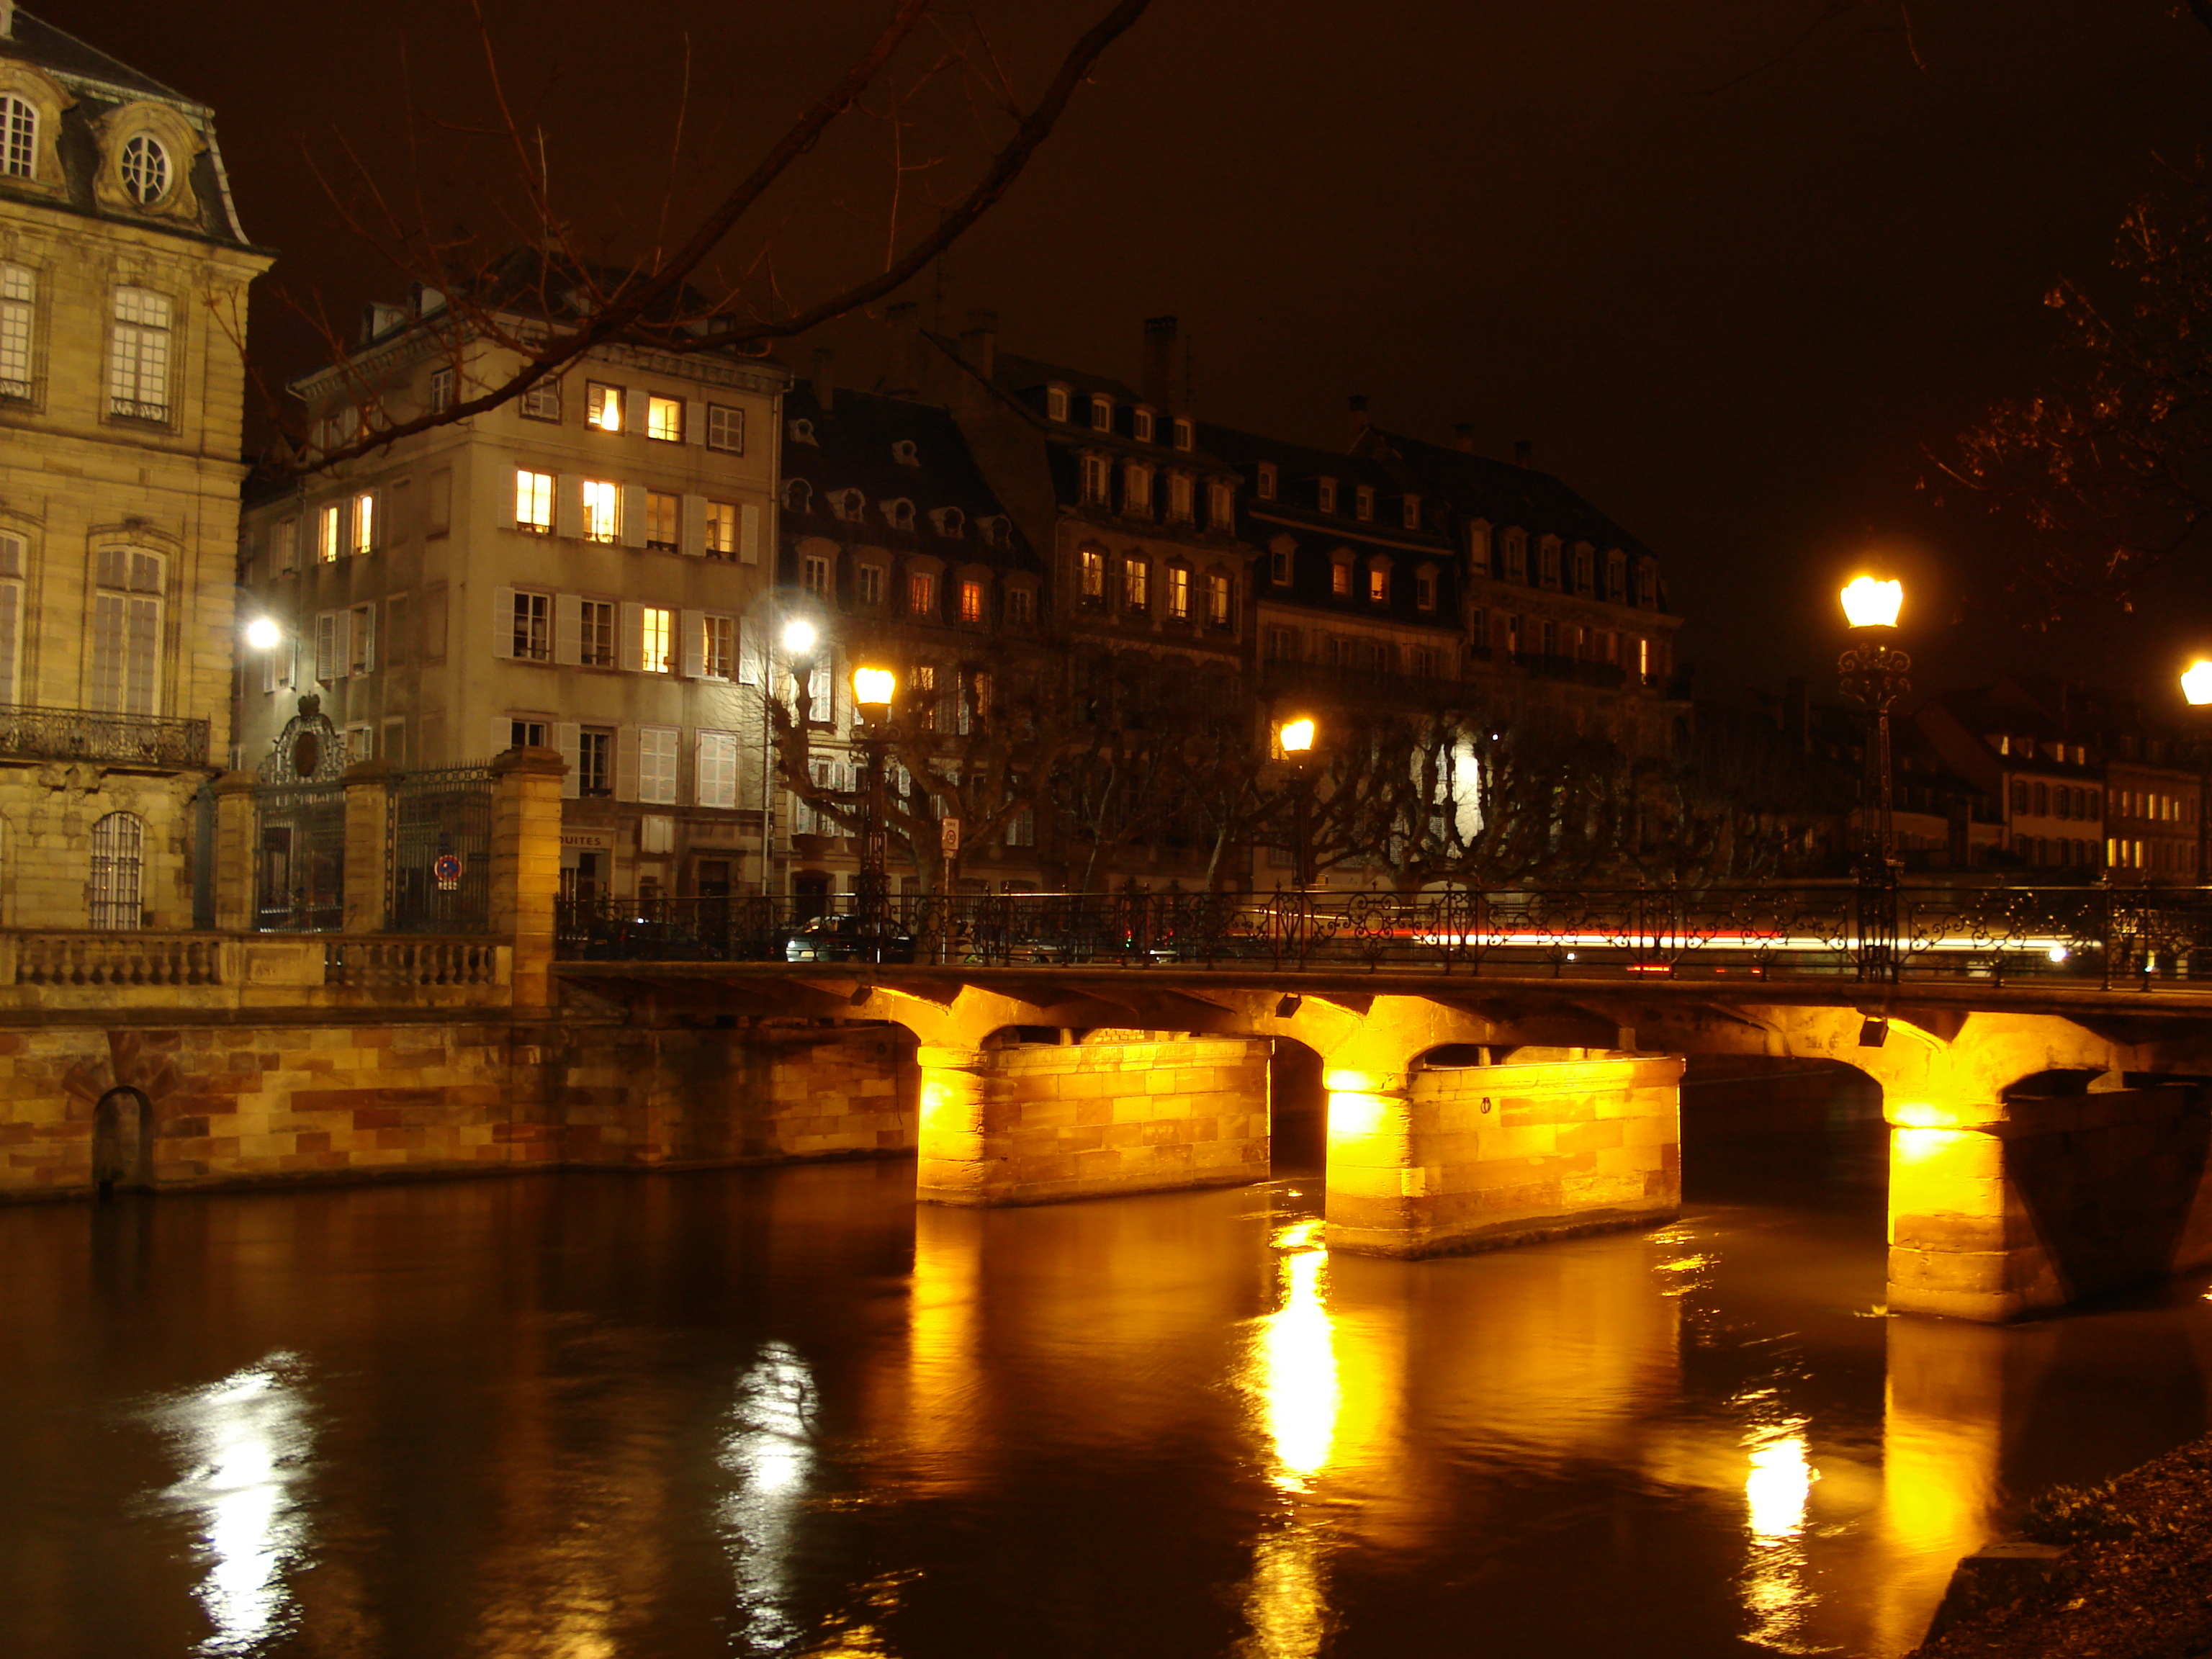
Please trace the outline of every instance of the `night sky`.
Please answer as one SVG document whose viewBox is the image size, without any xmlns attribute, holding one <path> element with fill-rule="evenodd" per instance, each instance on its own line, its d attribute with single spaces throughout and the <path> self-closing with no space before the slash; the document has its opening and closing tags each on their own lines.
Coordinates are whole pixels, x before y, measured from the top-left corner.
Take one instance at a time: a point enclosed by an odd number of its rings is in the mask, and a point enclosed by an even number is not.
<svg viewBox="0 0 2212 1659">
<path fill-rule="evenodd" d="M 1015 193 L 912 296 L 956 330 L 970 307 L 996 307 L 1009 349 L 1137 379 L 1141 318 L 1172 311 L 1194 340 L 1197 404 L 1205 416 L 1332 445 L 1347 437 L 1346 394 L 1368 394 L 1377 422 L 1446 441 L 1460 421 L 1500 456 L 1517 440 L 1662 554 L 1702 692 L 1833 671 L 1837 582 L 1864 548 L 1883 548 L 1912 580 L 1911 641 L 1931 682 L 1965 682 L 2013 665 L 2163 678 L 2184 645 L 2212 645 L 2212 611 L 2199 581 L 2148 617 L 2081 619 L 2044 637 L 1951 617 L 2017 550 L 1978 513 L 1935 509 L 1917 488 L 1925 458 L 1988 401 L 2046 375 L 2054 325 L 2041 296 L 2059 273 L 2095 274 L 2129 198 L 2204 134 L 2212 38 L 2159 0 L 1911 0 L 1909 40 L 1889 0 L 1803 33 L 1824 0 L 1164 0 L 1116 46 Z M 458 0 L 311 8 L 256 0 L 188 9 L 146 0 L 46 0 L 33 9 L 211 105 L 247 231 L 283 255 L 276 280 L 345 316 L 405 279 L 343 227 L 302 155 L 340 169 L 343 139 L 431 224 L 502 238 L 514 163 L 490 123 L 482 59 Z M 665 3 L 657 7 L 486 0 L 513 105 L 544 144 L 563 216 L 613 254 L 650 237 L 672 174 L 672 131 L 689 41 L 690 137 L 673 163 L 679 203 L 739 164 L 818 90 L 886 12 L 882 3 Z M 857 121 L 802 166 L 730 259 L 795 296 L 866 274 L 886 233 L 887 125 Z M 1106 0 L 980 0 L 995 44 L 1024 91 Z M 972 170 L 982 151 L 943 81 L 917 100 L 908 155 L 943 153 L 947 179 Z M 256 357 L 278 376 L 313 361 L 313 334 L 270 295 L 256 311 Z M 871 380 L 872 331 L 839 330 L 840 371 Z M 423 117 L 410 163 L 407 88 Z"/>
</svg>

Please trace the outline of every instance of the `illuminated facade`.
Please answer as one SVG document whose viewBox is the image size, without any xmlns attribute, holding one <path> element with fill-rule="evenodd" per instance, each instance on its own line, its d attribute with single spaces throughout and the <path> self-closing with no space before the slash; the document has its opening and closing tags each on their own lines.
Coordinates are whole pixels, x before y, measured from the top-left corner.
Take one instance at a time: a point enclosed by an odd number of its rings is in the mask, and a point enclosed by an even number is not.
<svg viewBox="0 0 2212 1659">
<path fill-rule="evenodd" d="M 231 199 L 209 108 L 0 0 L 0 922 L 27 927 L 179 927 L 208 920 L 209 905 L 196 902 L 195 850 L 205 848 L 203 787 L 228 752 L 246 290 L 270 260 L 246 239 Z"/>
</svg>

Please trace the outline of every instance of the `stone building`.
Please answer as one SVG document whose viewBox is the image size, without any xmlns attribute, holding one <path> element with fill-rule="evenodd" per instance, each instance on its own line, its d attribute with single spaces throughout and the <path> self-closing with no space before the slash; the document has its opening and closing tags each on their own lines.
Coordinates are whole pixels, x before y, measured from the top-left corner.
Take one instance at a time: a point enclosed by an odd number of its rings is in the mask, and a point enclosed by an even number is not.
<svg viewBox="0 0 2212 1659">
<path fill-rule="evenodd" d="M 206 845 L 207 783 L 228 751 L 246 288 L 270 262 L 240 228 L 216 145 L 211 110 L 9 3 L 0 0 L 0 924 L 58 927 L 185 927 L 208 918 L 194 855 Z"/>
<path fill-rule="evenodd" d="M 563 890 L 583 896 L 758 891 L 765 748 L 760 678 L 769 670 L 782 371 L 770 362 L 618 343 L 600 347 L 510 404 L 398 441 L 382 452 L 251 493 L 240 565 L 245 586 L 284 635 L 275 651 L 248 654 L 240 677 L 237 763 L 254 766 L 310 692 L 344 736 L 349 758 L 414 770 L 478 763 L 515 744 L 555 747 L 566 761 Z M 371 307 L 358 349 L 295 384 L 325 441 L 350 435 L 366 409 L 409 419 L 506 379 L 547 307 L 582 301 L 559 268 L 526 252 L 488 272 L 477 301 L 506 339 L 459 322 L 442 295 L 425 290 L 409 307 Z"/>
</svg>

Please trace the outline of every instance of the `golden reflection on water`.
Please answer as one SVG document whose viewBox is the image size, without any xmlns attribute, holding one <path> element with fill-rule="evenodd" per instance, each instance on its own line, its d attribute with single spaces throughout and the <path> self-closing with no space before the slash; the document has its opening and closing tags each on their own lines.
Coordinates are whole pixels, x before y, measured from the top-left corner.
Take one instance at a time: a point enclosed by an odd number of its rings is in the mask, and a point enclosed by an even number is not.
<svg viewBox="0 0 2212 1659">
<path fill-rule="evenodd" d="M 805 1504 L 815 1457 L 813 1443 L 816 1394 L 812 1375 L 803 1358 L 787 1343 L 768 1342 L 738 1383 L 737 1402 L 717 1460 L 736 1483 L 720 1506 L 718 1520 L 732 1565 L 744 1635 L 760 1645 L 780 1647 L 801 1633 L 786 1608 L 793 1529 Z"/>
<path fill-rule="evenodd" d="M 1757 1621 L 1748 1640 L 1783 1651 L 1810 1651 L 1803 1644 L 1803 1626 L 1815 1599 L 1806 1583 L 1807 1559 L 1802 1542 L 1812 1485 L 1818 1477 L 1810 1462 L 1802 1419 L 1754 1430 L 1747 1438 L 1750 1467 L 1743 1485 L 1752 1547 L 1742 1591 L 1745 1606 Z"/>
</svg>

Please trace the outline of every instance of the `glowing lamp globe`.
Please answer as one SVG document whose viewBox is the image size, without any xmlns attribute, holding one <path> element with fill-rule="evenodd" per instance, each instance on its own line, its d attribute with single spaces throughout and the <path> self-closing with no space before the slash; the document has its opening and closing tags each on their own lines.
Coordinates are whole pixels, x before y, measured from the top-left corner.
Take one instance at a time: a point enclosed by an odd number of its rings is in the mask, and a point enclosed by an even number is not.
<svg viewBox="0 0 2212 1659">
<path fill-rule="evenodd" d="M 1302 717 L 1285 723 L 1279 728 L 1278 739 L 1279 747 L 1285 755 L 1302 755 L 1310 751 L 1314 744 L 1316 729 L 1316 721 L 1309 717 Z"/>
<path fill-rule="evenodd" d="M 793 656 L 808 656 L 813 650 L 819 637 L 813 623 L 804 619 L 796 619 L 787 623 L 782 631 L 782 643 L 787 652 Z"/>
<path fill-rule="evenodd" d="M 263 616 L 249 622 L 245 631 L 245 641 L 249 648 L 258 651 L 272 649 L 281 642 L 282 630 L 275 620 Z"/>
<path fill-rule="evenodd" d="M 1895 580 L 1882 580 L 1863 575 L 1853 580 L 1841 590 L 1841 603 L 1851 628 L 1894 628 L 1901 609 L 1903 592 L 1901 581 Z"/>
<path fill-rule="evenodd" d="M 862 666 L 855 669 L 852 678 L 854 705 L 874 719 L 888 712 L 896 692 L 896 676 L 892 671 L 883 667 Z"/>
<path fill-rule="evenodd" d="M 2193 662 L 2179 678 L 2185 701 L 2193 707 L 2212 703 L 2212 659 L 2200 658 Z"/>
</svg>

